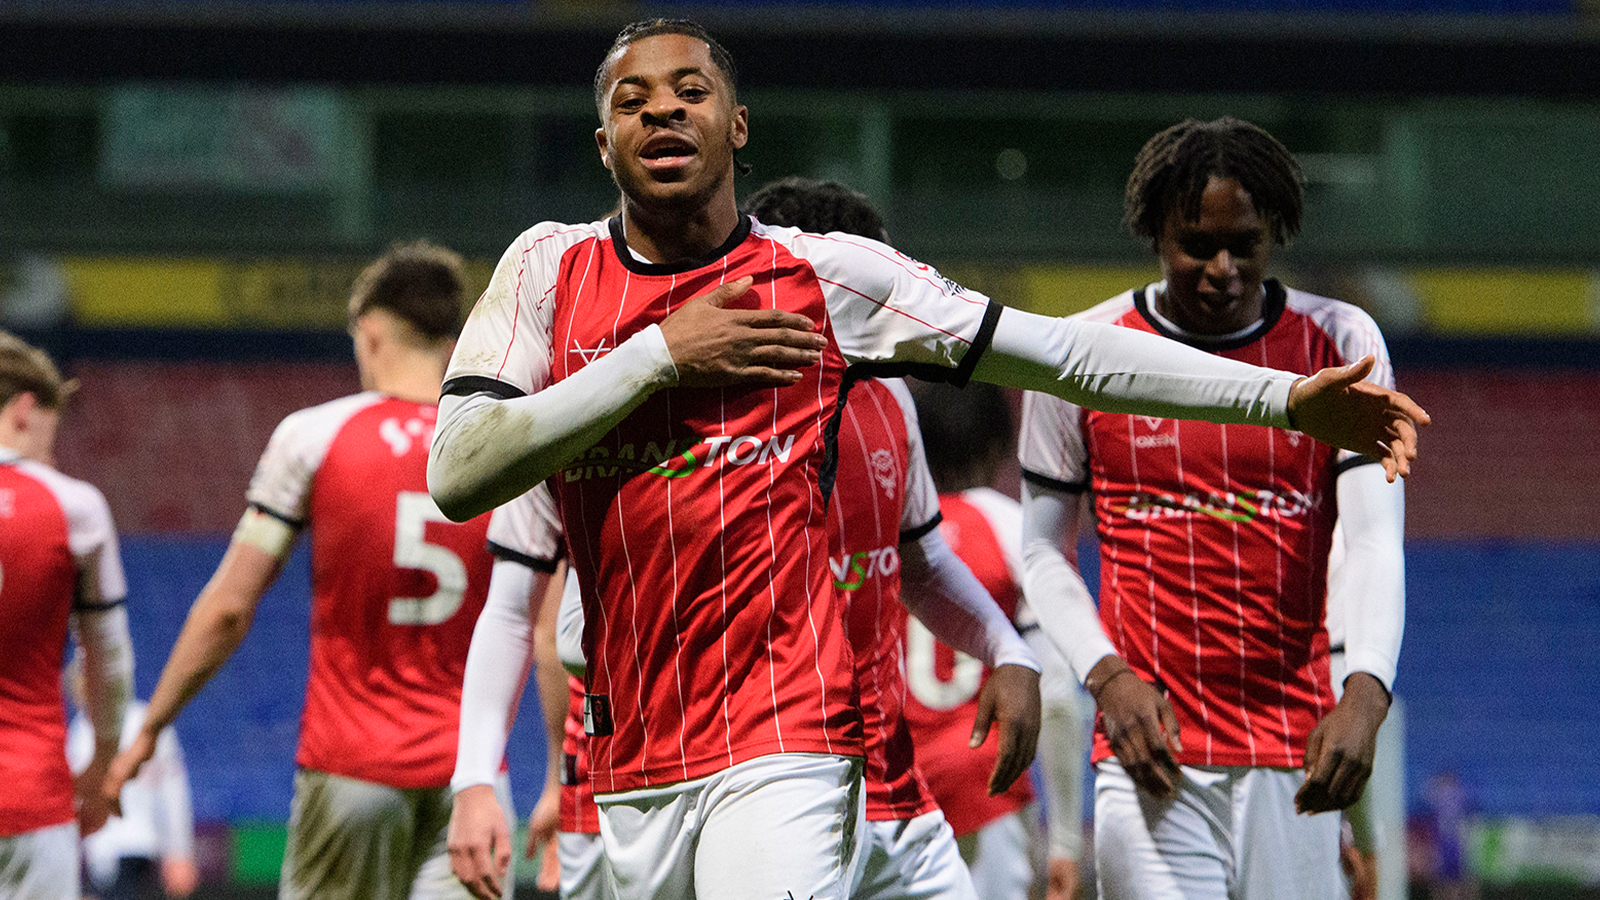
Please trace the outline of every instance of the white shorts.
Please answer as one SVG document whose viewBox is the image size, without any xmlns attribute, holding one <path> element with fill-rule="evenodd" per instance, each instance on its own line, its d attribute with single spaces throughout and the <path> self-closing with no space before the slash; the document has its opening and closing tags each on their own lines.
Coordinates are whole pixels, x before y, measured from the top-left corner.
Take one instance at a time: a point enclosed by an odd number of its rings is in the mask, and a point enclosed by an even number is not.
<svg viewBox="0 0 1600 900">
<path fill-rule="evenodd" d="M 59 900 L 78 897 L 80 893 L 79 860 L 79 836 L 77 823 L 73 821 L 0 838 L 0 898 L 7 900 Z"/>
<path fill-rule="evenodd" d="M 447 846 L 447 831 L 453 803 L 450 788 L 404 789 L 302 768 L 296 774 L 288 836 L 279 888 L 279 900 L 470 900 L 471 895 L 452 873 Z M 512 835 L 517 828 L 506 776 L 502 773 L 494 787 Z M 504 884 L 508 900 L 514 883 L 515 854 Z"/>
<path fill-rule="evenodd" d="M 866 822 L 866 843 L 860 878 L 851 894 L 853 900 L 921 900 L 925 898 L 948 898 L 952 900 L 974 900 L 983 895 L 974 890 L 973 882 L 961 857 L 952 831 L 941 811 L 936 810 L 910 819 Z"/>
<path fill-rule="evenodd" d="M 1341 900 L 1343 888 L 1339 857 L 1340 813 L 1301 815 L 1294 812 L 1293 797 L 1305 778 L 1301 770 L 1257 767 L 1181 767 L 1183 777 L 1174 800 L 1161 801 L 1141 792 L 1114 758 L 1099 763 L 1095 787 L 1095 854 L 1099 896 L 1104 900 Z"/>
<path fill-rule="evenodd" d="M 560 866 L 560 897 L 564 900 L 613 900 L 615 893 L 611 885 L 611 875 L 606 863 L 602 838 L 596 833 L 558 832 L 558 854 Z"/>
<path fill-rule="evenodd" d="M 1026 809 L 995 819 L 961 840 L 962 846 L 973 884 L 978 895 L 986 900 L 1027 900 L 1035 880 L 1035 873 L 1032 855 L 1033 837 L 1027 823 L 1030 816 L 1036 817 L 1037 807 L 1031 805 Z"/>
<path fill-rule="evenodd" d="M 622 900 L 785 900 L 845 900 L 860 848 L 864 813 L 860 759 L 818 754 L 779 753 L 743 762 L 710 776 L 661 788 L 597 795 L 601 832 L 617 895 Z"/>
</svg>

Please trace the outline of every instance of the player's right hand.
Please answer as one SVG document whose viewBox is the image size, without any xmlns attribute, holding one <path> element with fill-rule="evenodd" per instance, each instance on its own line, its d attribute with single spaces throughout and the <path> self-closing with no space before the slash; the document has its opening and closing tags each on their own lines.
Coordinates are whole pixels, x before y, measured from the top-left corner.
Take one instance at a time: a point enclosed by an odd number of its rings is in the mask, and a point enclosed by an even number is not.
<svg viewBox="0 0 1600 900">
<path fill-rule="evenodd" d="M 154 755 L 158 735 L 152 733 L 147 729 L 141 729 L 132 742 L 118 753 L 107 769 L 99 791 L 100 795 L 109 808 L 111 815 L 121 816 L 120 793 L 125 783 L 135 777 L 144 764 Z"/>
<path fill-rule="evenodd" d="M 447 846 L 453 872 L 473 896 L 482 900 L 495 900 L 502 896 L 502 885 L 510 863 L 510 836 L 505 817 L 490 785 L 473 785 L 455 794 L 447 835 Z"/>
<path fill-rule="evenodd" d="M 1170 703 L 1156 687 L 1140 678 L 1117 656 L 1106 656 L 1092 669 L 1086 682 L 1095 688 L 1091 690 L 1102 716 L 1102 723 L 1112 750 L 1118 761 L 1138 787 L 1159 798 L 1172 798 L 1182 777 L 1175 757 L 1182 752 L 1178 721 Z"/>
<path fill-rule="evenodd" d="M 691 299 L 661 322 L 660 327 L 678 373 L 680 387 L 704 387 L 731 385 L 786 386 L 800 381 L 803 376 L 799 370 L 818 363 L 827 342 L 809 317 L 777 309 L 729 309 L 725 306 L 748 291 L 754 281 L 748 276 Z"/>
<path fill-rule="evenodd" d="M 544 853 L 537 883 L 538 890 L 555 893 L 559 888 L 559 869 L 556 843 L 560 820 L 560 786 L 558 782 L 547 780 L 547 785 L 529 816 L 524 859 L 534 859 L 543 847 Z"/>
</svg>

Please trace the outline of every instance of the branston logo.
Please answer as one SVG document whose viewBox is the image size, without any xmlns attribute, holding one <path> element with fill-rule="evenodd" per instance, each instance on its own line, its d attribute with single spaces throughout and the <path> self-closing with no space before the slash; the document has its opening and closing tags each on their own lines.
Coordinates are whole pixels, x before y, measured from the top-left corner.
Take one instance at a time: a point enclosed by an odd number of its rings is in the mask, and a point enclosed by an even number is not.
<svg viewBox="0 0 1600 900">
<path fill-rule="evenodd" d="M 718 435 L 714 437 L 669 441 L 664 444 L 652 441 L 641 446 L 630 442 L 617 447 L 596 445 L 584 454 L 579 463 L 564 470 L 563 479 L 567 482 L 621 475 L 628 477 L 642 472 L 669 478 L 680 478 L 720 464 L 742 466 L 789 462 L 794 447 L 795 435 L 767 437 Z"/>
<path fill-rule="evenodd" d="M 1111 512 L 1125 515 L 1134 521 L 1148 521 L 1197 515 L 1230 522 L 1247 523 L 1260 518 L 1294 519 L 1303 517 L 1321 506 L 1321 493 L 1309 495 L 1292 489 L 1282 494 L 1267 490 L 1258 490 L 1248 496 L 1231 492 L 1221 494 L 1213 493 L 1203 497 L 1195 494 L 1179 495 L 1135 493 L 1124 502 L 1111 501 Z"/>
<path fill-rule="evenodd" d="M 830 558 L 829 562 L 836 589 L 850 591 L 857 590 L 873 577 L 887 577 L 899 571 L 900 563 L 897 549 L 894 545 L 870 550 L 860 551 L 839 558 Z"/>
</svg>

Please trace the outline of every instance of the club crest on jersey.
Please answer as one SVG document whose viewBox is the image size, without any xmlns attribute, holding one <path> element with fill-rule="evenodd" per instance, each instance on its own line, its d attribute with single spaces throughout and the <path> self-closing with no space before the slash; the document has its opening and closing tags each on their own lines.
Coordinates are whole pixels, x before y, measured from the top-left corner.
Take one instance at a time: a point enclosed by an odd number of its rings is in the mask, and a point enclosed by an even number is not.
<svg viewBox="0 0 1600 900">
<path fill-rule="evenodd" d="M 0 518 L 14 518 L 16 514 L 15 509 L 15 492 L 10 489 L 0 490 Z"/>
<path fill-rule="evenodd" d="M 895 495 L 895 488 L 899 482 L 897 475 L 894 454 L 888 449 L 880 448 L 873 451 L 870 455 L 870 461 L 873 477 L 883 489 L 886 496 L 892 500 Z"/>
<path fill-rule="evenodd" d="M 872 577 L 886 577 L 898 572 L 900 565 L 897 546 L 888 546 L 869 550 L 859 551 L 842 557 L 830 558 L 829 562 L 836 590 L 857 591 Z"/>
<path fill-rule="evenodd" d="M 668 478 L 682 478 L 719 465 L 745 466 L 788 462 L 792 454 L 795 434 L 769 437 L 724 435 L 669 441 L 664 444 L 652 441 L 640 446 L 631 442 L 614 447 L 599 445 L 590 448 L 577 463 L 563 471 L 563 481 L 570 483 L 594 478 L 622 476 L 629 477 L 642 473 Z"/>
<path fill-rule="evenodd" d="M 1180 497 L 1170 494 L 1134 494 L 1124 502 L 1111 501 L 1110 511 L 1136 521 L 1153 521 L 1166 518 L 1201 516 L 1234 523 L 1249 523 L 1261 518 L 1292 519 L 1302 518 L 1321 506 L 1321 493 L 1308 494 L 1292 489 L 1283 494 L 1263 489 L 1248 496 L 1231 492 L 1223 494 L 1212 493 L 1204 497 L 1192 493 Z"/>
</svg>

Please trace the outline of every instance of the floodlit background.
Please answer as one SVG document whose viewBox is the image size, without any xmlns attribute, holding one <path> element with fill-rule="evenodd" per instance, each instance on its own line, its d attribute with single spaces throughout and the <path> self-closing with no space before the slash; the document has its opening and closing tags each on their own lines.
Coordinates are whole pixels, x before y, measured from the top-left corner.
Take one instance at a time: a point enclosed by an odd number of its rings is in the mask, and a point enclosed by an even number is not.
<svg viewBox="0 0 1600 900">
<path fill-rule="evenodd" d="M 1469 857 L 1487 897 L 1600 897 L 1600 6 L 1589 0 L 1128 0 L 824 3 L 330 2 L 23 2 L 0 0 L 0 324 L 46 346 L 83 385 L 61 430 L 61 467 L 104 488 L 123 534 L 142 695 L 147 697 L 189 604 L 220 558 L 255 460 L 283 414 L 357 389 L 344 323 L 345 292 L 359 267 L 393 240 L 429 236 L 471 257 L 478 287 L 513 236 L 539 220 L 591 221 L 616 202 L 593 145 L 592 72 L 621 24 L 649 15 L 693 15 L 734 52 L 752 121 L 743 191 L 791 173 L 844 180 L 880 204 L 898 246 L 1012 306 L 1066 314 L 1158 276 L 1147 249 L 1119 229 L 1122 184 L 1143 141 L 1183 117 L 1242 116 L 1268 128 L 1300 156 L 1309 181 L 1304 234 L 1273 266 L 1286 283 L 1360 303 L 1385 327 L 1400 382 L 1436 416 L 1408 494 L 1408 626 L 1397 691 L 1406 704 L 1408 797 L 1419 886 L 1426 881 L 1428 785 L 1443 772 L 1457 775 L 1474 815 Z M 307 568 L 303 550 L 274 589 L 242 650 L 177 723 L 191 766 L 209 896 L 272 896 L 288 805 L 306 651 Z M 523 813 L 541 785 L 544 750 L 529 701 L 510 762 Z"/>
</svg>

